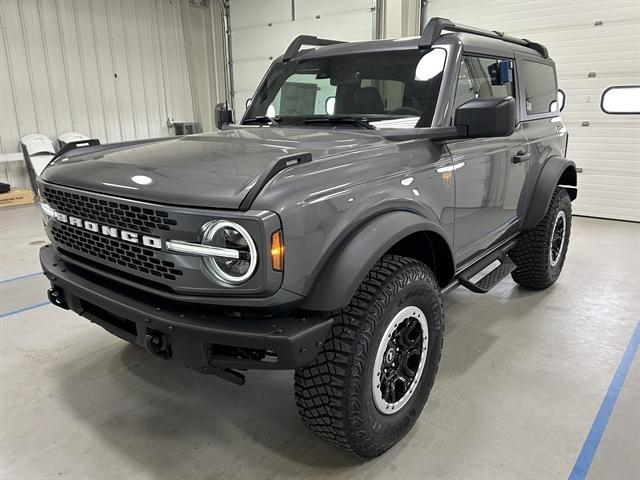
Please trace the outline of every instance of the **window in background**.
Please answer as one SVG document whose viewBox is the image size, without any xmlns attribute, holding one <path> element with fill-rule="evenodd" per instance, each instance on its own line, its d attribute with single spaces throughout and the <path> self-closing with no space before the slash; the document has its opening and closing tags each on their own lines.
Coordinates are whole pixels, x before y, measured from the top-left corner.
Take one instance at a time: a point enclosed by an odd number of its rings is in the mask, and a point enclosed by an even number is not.
<svg viewBox="0 0 640 480">
<path fill-rule="evenodd" d="M 640 114 L 640 86 L 630 85 L 628 86 L 613 86 L 609 87 L 603 92 L 601 100 L 601 109 L 608 114 Z"/>
</svg>

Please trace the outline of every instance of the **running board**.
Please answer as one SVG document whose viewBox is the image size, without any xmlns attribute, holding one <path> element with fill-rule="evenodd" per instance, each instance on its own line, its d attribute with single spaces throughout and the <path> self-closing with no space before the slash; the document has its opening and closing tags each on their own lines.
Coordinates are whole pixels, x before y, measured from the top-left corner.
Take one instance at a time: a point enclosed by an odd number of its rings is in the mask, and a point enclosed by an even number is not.
<svg viewBox="0 0 640 480">
<path fill-rule="evenodd" d="M 516 266 L 503 249 L 499 249 L 457 275 L 457 279 L 460 284 L 470 290 L 477 293 L 486 293 L 516 269 Z M 472 278 L 496 261 L 500 261 L 500 265 L 497 266 L 483 277 L 475 282 L 471 281 Z"/>
</svg>

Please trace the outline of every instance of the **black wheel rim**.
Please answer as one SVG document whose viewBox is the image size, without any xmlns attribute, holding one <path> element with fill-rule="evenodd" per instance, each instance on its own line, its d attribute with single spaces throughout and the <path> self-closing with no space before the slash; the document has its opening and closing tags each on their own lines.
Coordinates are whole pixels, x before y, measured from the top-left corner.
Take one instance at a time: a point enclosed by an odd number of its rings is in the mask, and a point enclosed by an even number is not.
<svg viewBox="0 0 640 480">
<path fill-rule="evenodd" d="M 558 262 L 561 256 L 562 250 L 564 245 L 566 229 L 566 214 L 561 210 L 556 217 L 551 237 L 550 248 L 550 262 L 552 266 L 555 266 Z"/>
<path fill-rule="evenodd" d="M 377 353 L 373 381 L 375 406 L 383 413 L 388 414 L 396 412 L 405 405 L 414 392 L 418 383 L 425 364 L 428 344 L 428 329 L 425 316 L 421 310 L 415 307 L 407 307 L 399 312 L 390 323 L 385 332 Z"/>
</svg>

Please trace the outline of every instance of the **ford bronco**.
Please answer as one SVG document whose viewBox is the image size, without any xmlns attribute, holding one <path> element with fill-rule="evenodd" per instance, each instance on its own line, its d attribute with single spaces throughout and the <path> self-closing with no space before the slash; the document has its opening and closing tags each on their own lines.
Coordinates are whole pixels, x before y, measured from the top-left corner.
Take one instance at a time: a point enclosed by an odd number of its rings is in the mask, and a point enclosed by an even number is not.
<svg viewBox="0 0 640 480">
<path fill-rule="evenodd" d="M 273 61 L 239 122 L 233 125 L 233 113 L 222 103 L 215 108 L 219 130 L 213 133 L 62 149 L 37 180 L 46 231 L 51 241 L 40 253 L 42 268 L 52 284 L 48 295 L 53 304 L 73 311 L 156 356 L 242 385 L 245 370 L 294 369 L 295 396 L 301 419 L 314 433 L 365 459 L 381 455 L 409 432 L 424 406 L 435 379 L 441 355 L 444 325 L 442 298 L 458 285 L 483 294 L 509 275 L 522 287 L 541 290 L 555 283 L 563 267 L 571 229 L 571 202 L 577 195 L 576 167 L 566 156 L 568 135 L 561 119 L 555 66 L 543 45 L 433 17 L 419 37 L 346 43 L 307 36 L 297 37 L 282 56 Z"/>
</svg>

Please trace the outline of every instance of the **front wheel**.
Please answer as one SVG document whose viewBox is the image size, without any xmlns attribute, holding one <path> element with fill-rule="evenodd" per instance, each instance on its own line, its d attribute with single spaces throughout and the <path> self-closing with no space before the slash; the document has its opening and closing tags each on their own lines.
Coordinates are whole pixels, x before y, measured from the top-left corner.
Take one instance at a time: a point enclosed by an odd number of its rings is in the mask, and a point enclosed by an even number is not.
<svg viewBox="0 0 640 480">
<path fill-rule="evenodd" d="M 371 270 L 346 308 L 339 312 L 333 324 L 330 337 L 313 363 L 295 371 L 295 391 L 298 408 L 303 421 L 313 432 L 343 449 L 365 458 L 371 458 L 380 455 L 400 440 L 412 427 L 424 407 L 436 375 L 442 348 L 444 319 L 439 287 L 431 271 L 421 262 L 401 256 L 385 255 Z"/>
<path fill-rule="evenodd" d="M 557 187 L 553 195 L 546 214 L 537 226 L 522 234 L 514 248 L 507 252 L 518 268 L 511 274 L 514 281 L 525 287 L 538 290 L 547 288 L 555 282 L 562 271 L 568 247 L 571 230 L 571 201 L 566 189 Z"/>
</svg>

